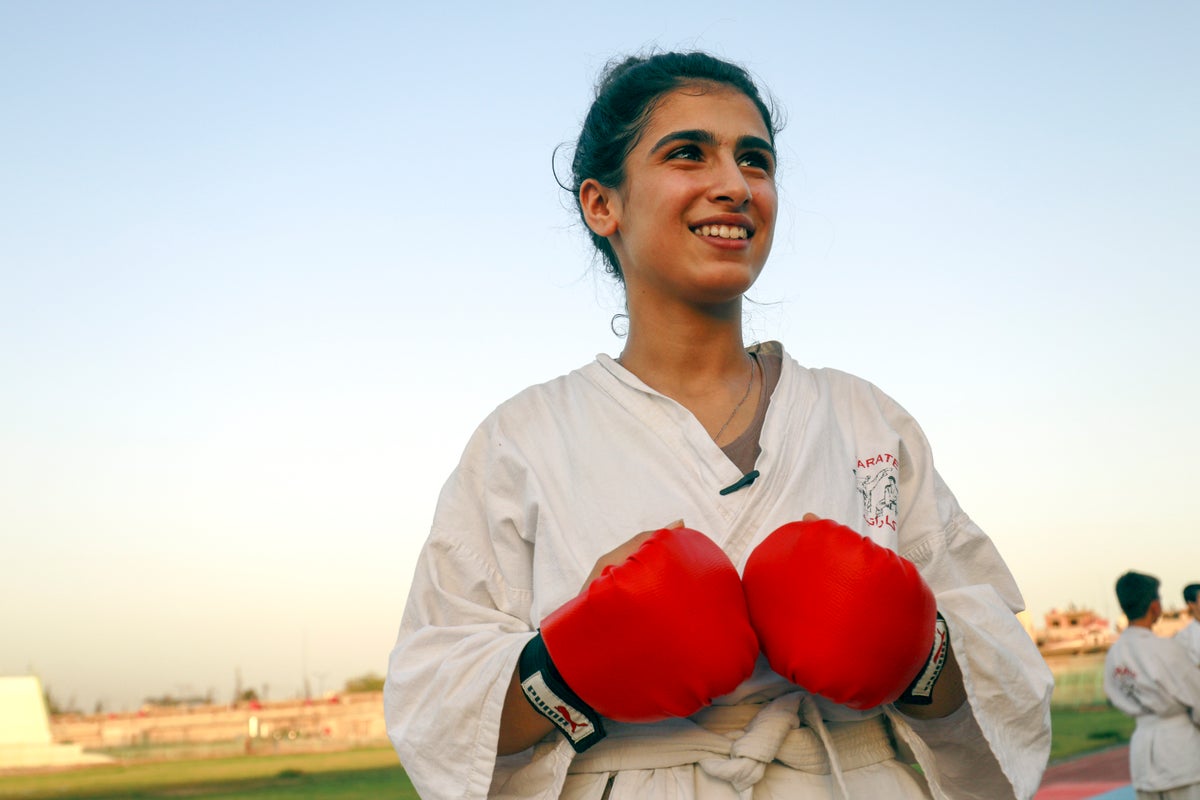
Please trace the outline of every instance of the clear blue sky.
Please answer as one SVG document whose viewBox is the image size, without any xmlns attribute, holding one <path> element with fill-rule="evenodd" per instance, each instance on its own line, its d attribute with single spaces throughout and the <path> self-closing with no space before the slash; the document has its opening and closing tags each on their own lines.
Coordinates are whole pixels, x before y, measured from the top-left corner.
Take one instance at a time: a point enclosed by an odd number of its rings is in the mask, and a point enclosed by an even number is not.
<svg viewBox="0 0 1200 800">
<path fill-rule="evenodd" d="M 748 65 L 779 99 L 789 121 L 780 138 L 782 215 L 774 252 L 747 318 L 748 339 L 781 339 L 803 364 L 844 368 L 874 381 L 923 421 L 944 477 L 1008 559 L 1034 615 L 1075 602 L 1117 616 L 1111 583 L 1130 566 L 1162 576 L 1168 605 L 1200 571 L 1200 525 L 1195 514 L 1200 271 L 1200 6 L 1101 2 L 647 4 L 302 2 L 17 2 L 0 0 L 0 675 L 36 671 L 62 701 L 129 709 L 151 693 L 232 693 L 236 677 L 276 698 L 340 687 L 347 677 L 384 669 L 437 493 L 473 427 L 503 398 L 621 347 L 608 326 L 621 298 L 598 272 L 551 168 L 555 146 L 575 137 L 596 75 L 611 56 L 645 48 L 704 48 Z"/>
</svg>

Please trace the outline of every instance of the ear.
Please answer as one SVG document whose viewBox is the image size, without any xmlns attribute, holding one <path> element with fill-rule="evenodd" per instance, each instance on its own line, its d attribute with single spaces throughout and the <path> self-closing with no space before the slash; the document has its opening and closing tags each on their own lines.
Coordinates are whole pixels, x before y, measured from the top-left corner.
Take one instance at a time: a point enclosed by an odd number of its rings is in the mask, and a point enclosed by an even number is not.
<svg viewBox="0 0 1200 800">
<path fill-rule="evenodd" d="M 615 189 L 607 187 L 595 180 L 589 178 L 582 183 L 579 192 L 579 199 L 584 219 L 590 230 L 597 235 L 606 238 L 611 236 L 618 230 L 620 214 L 620 199 Z"/>
</svg>

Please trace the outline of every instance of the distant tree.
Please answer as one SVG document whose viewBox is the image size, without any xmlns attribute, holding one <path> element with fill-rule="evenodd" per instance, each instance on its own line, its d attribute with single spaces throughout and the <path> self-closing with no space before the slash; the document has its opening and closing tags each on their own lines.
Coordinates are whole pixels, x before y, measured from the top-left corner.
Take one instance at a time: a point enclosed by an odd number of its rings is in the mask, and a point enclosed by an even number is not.
<svg viewBox="0 0 1200 800">
<path fill-rule="evenodd" d="M 253 702 L 259 700 L 258 692 L 252 688 L 246 688 L 237 697 L 238 702 Z"/>
<path fill-rule="evenodd" d="M 344 691 L 347 693 L 361 693 L 382 691 L 384 684 L 384 678 L 373 672 L 368 673 L 349 679 L 345 682 Z"/>
<path fill-rule="evenodd" d="M 207 695 L 187 694 L 173 695 L 165 692 L 162 696 L 148 696 L 143 699 L 143 705 L 162 707 L 194 707 L 207 705 L 211 703 L 211 697 Z"/>
<path fill-rule="evenodd" d="M 66 703 L 61 702 L 59 698 L 55 697 L 50 688 L 44 685 L 43 688 L 43 697 L 46 709 L 48 715 L 71 714 L 76 714 L 81 713 L 76 700 L 75 696 L 72 695 Z"/>
</svg>

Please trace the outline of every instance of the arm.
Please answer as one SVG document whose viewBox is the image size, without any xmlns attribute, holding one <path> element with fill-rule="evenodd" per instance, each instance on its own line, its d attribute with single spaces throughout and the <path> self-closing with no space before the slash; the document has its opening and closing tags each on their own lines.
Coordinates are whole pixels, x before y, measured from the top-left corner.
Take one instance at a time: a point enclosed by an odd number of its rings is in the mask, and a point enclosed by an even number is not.
<svg viewBox="0 0 1200 800">
<path fill-rule="evenodd" d="M 421 797 L 481 800 L 487 796 L 496 770 L 498 735 L 508 688 L 522 647 L 535 634 L 529 621 L 533 596 L 533 544 L 524 537 L 533 525 L 526 520 L 527 508 L 536 508 L 538 493 L 517 465 L 495 468 L 495 434 L 486 423 L 473 435 L 460 463 L 441 491 L 430 534 L 418 559 L 397 640 L 389 660 L 384 706 L 388 735 Z"/>
<path fill-rule="evenodd" d="M 514 667 L 505 697 L 501 719 L 498 746 L 498 755 L 510 755 L 527 749 L 554 730 L 554 725 L 544 716 L 536 711 L 528 701 L 521 686 L 519 668 Z M 654 531 L 643 531 L 613 550 L 600 557 L 585 580 L 581 589 L 585 589 L 606 567 L 618 565 L 638 549 Z M 683 520 L 677 520 L 664 527 L 670 530 L 683 527 Z"/>
<path fill-rule="evenodd" d="M 423 798 L 486 798 L 496 766 L 498 735 L 512 675 L 521 649 L 533 634 L 519 616 L 497 608 L 492 598 L 510 595 L 510 602 L 521 603 L 520 592 L 508 589 L 481 568 L 481 559 L 469 551 L 435 542 L 427 546 L 415 575 L 397 642 L 390 656 L 384 703 L 388 734 L 411 780 Z M 458 754 L 452 759 L 445 758 L 447 751 Z"/>
<path fill-rule="evenodd" d="M 932 692 L 932 704 L 922 705 L 899 702 L 895 704 L 897 709 L 911 718 L 924 720 L 939 719 L 947 717 L 960 708 L 967 700 L 962 674 L 955 655 L 952 644 L 950 643 L 945 664 Z"/>
<path fill-rule="evenodd" d="M 505 696 L 501 718 L 498 751 L 499 755 L 510 755 L 531 747 L 554 730 L 553 724 L 545 717 L 533 709 L 522 690 L 518 670 L 514 668 Z"/>
<path fill-rule="evenodd" d="M 1054 680 L 1030 637 L 1021 626 L 1007 597 L 1012 578 L 989 540 L 959 511 L 943 534 L 928 540 L 912 554 L 936 593 L 939 609 L 947 620 L 954 662 L 942 675 L 951 682 L 935 689 L 935 705 L 942 700 L 936 694 L 944 688 L 962 692 L 968 701 L 947 716 L 922 716 L 909 706 L 897 708 L 915 736 L 925 743 L 931 763 L 925 764 L 926 773 L 952 796 L 973 797 L 973 787 L 994 787 L 980 790 L 983 797 L 998 797 L 996 787 L 1008 786 L 1014 798 L 1030 797 L 1035 792 L 1048 759 L 1050 740 L 1049 705 Z"/>
</svg>

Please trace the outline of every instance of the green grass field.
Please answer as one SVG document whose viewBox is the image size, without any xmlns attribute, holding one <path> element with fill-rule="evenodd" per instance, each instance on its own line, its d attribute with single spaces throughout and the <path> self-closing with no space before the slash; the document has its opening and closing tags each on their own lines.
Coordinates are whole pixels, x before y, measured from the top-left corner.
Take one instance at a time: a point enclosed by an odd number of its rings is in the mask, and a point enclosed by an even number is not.
<svg viewBox="0 0 1200 800">
<path fill-rule="evenodd" d="M 384 747 L 329 753 L 243 756 L 99 766 L 53 773 L 0 776 L 0 798 L 92 800 L 102 798 L 203 798 L 207 800 L 299 800 L 306 797 L 333 800 L 361 800 L 391 798 L 414 800 L 418 797 L 390 747 Z"/>
<path fill-rule="evenodd" d="M 328 753 L 241 756 L 110 765 L 52 773 L 0 776 L 0 799 L 42 800 L 49 798 L 69 798 L 73 800 L 179 798 L 202 798 L 206 800 L 348 800 L 416 800 L 417 795 L 390 747 L 383 747 Z M 1110 708 L 1084 709 L 1056 708 L 1052 712 L 1053 733 L 1051 762 L 1128 742 L 1134 721 Z"/>
<path fill-rule="evenodd" d="M 1075 756 L 1129 742 L 1135 724 L 1132 718 L 1112 708 L 1104 707 L 1084 710 L 1051 708 L 1052 728 L 1051 763 Z"/>
</svg>

